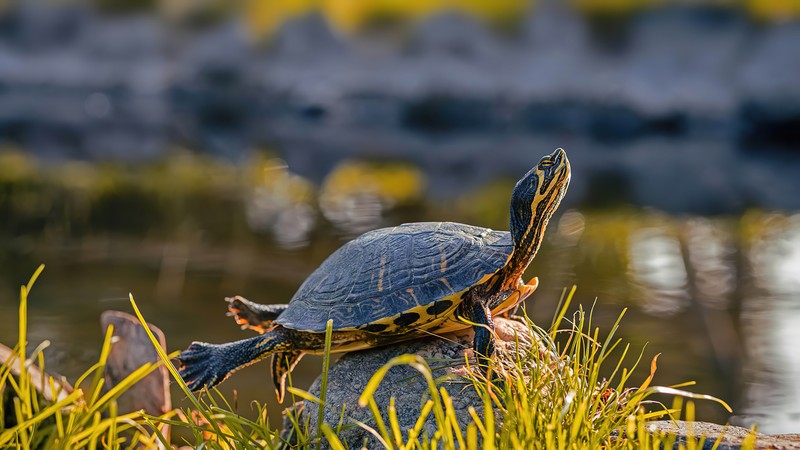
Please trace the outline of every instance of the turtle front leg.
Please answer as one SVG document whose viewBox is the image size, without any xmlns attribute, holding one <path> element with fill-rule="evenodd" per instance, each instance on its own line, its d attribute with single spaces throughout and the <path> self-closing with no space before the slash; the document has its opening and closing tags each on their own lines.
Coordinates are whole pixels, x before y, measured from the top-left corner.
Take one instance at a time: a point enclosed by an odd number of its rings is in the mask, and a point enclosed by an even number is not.
<svg viewBox="0 0 800 450">
<path fill-rule="evenodd" d="M 494 325 L 491 311 L 487 305 L 476 295 L 469 295 L 462 304 L 463 308 L 462 313 L 466 318 L 472 322 L 475 335 L 473 342 L 473 348 L 479 364 L 484 370 L 488 370 L 489 364 L 489 359 L 494 353 L 495 346 L 494 339 Z"/>
<path fill-rule="evenodd" d="M 286 329 L 278 327 L 267 333 L 251 338 L 219 345 L 200 342 L 194 342 L 176 358 L 179 363 L 179 371 L 190 390 L 196 391 L 205 387 L 210 388 L 220 383 L 226 379 L 234 372 L 256 362 L 272 353 L 289 350 L 292 344 L 286 337 Z"/>
<path fill-rule="evenodd" d="M 233 316 L 235 321 L 244 329 L 250 328 L 255 331 L 263 334 L 270 328 L 278 317 L 288 306 L 287 304 L 273 305 L 265 305 L 252 302 L 241 296 L 234 296 L 225 299 L 228 304 L 228 315 Z"/>
</svg>

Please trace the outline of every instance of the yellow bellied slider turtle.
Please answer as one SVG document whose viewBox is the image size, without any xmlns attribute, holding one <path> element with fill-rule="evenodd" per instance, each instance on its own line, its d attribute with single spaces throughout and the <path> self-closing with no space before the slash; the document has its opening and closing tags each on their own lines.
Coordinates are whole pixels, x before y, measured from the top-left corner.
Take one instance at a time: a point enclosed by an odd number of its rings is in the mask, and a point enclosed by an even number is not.
<svg viewBox="0 0 800 450">
<path fill-rule="evenodd" d="M 534 291 L 538 283 L 537 278 L 526 284 L 520 278 L 539 248 L 548 222 L 566 192 L 570 178 L 570 166 L 564 150 L 559 149 L 545 157 L 516 184 L 511 199 L 510 233 L 457 223 L 443 222 L 412 223 L 368 232 L 339 248 L 308 277 L 287 305 L 259 305 L 238 297 L 229 300 L 229 308 L 239 322 L 264 333 L 252 338 L 219 345 L 195 342 L 178 356 L 181 376 L 192 390 L 215 386 L 235 371 L 272 354 L 272 374 L 279 400 L 283 398 L 286 375 L 305 353 L 321 353 L 324 347 L 326 322 L 333 320 L 332 351 L 339 352 L 368 348 L 469 327 L 462 318 L 475 325 L 474 349 L 481 360 L 494 353 L 492 316 L 514 308 Z"/>
</svg>

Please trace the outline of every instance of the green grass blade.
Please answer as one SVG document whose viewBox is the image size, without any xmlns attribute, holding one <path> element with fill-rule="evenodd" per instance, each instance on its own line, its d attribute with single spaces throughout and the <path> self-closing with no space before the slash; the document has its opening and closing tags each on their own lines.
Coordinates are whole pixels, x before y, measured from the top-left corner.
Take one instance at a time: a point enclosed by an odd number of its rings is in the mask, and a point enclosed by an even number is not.
<svg viewBox="0 0 800 450">
<path fill-rule="evenodd" d="M 7 445 L 13 437 L 17 433 L 33 426 L 48 417 L 58 412 L 62 409 L 76 402 L 83 394 L 82 390 L 77 390 L 60 401 L 56 402 L 45 408 L 36 416 L 21 422 L 15 426 L 0 433 L 0 447 Z"/>
<path fill-rule="evenodd" d="M 318 398 L 306 391 L 297 388 L 289 387 L 288 386 L 287 391 L 291 394 L 304 400 L 312 402 L 319 405 L 322 405 L 322 399 Z"/>
<path fill-rule="evenodd" d="M 345 450 L 345 447 L 336 435 L 331 429 L 328 425 L 323 423 L 321 426 L 321 430 L 328 442 L 330 446 L 333 450 Z"/>
<path fill-rule="evenodd" d="M 190 390 L 180 375 L 177 369 L 170 360 L 169 357 L 161 346 L 159 340 L 155 337 L 141 313 L 131 293 L 129 297 L 134 312 L 162 362 L 165 366 L 182 391 L 193 405 L 210 424 L 217 435 L 221 437 L 224 435 L 214 419 L 210 416 L 194 394 Z"/>
<path fill-rule="evenodd" d="M 333 320 L 329 319 L 326 324 L 325 341 L 323 355 L 323 366 L 320 393 L 320 402 L 318 410 L 317 419 L 318 438 L 321 437 L 322 430 L 322 426 L 324 422 L 325 403 L 327 390 L 328 376 L 330 365 L 331 346 L 332 340 L 333 324 Z M 319 450 L 321 444 L 317 443 L 317 449 Z"/>
<path fill-rule="evenodd" d="M 656 393 L 661 394 L 665 394 L 684 397 L 694 399 L 706 400 L 716 402 L 726 409 L 729 413 L 733 412 L 732 408 L 724 401 L 716 397 L 710 395 L 694 393 L 669 387 L 652 386 L 645 389 L 646 394 Z"/>
</svg>

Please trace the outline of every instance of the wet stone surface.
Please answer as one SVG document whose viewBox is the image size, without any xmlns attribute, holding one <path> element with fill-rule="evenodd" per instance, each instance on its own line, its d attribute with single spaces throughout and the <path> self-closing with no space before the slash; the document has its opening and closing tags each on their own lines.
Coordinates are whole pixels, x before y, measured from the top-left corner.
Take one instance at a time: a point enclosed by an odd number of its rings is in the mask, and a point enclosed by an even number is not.
<svg viewBox="0 0 800 450">
<path fill-rule="evenodd" d="M 714 448 L 721 450 L 735 450 L 741 448 L 746 439 L 752 439 L 750 429 L 734 426 L 726 426 L 704 422 L 666 421 L 654 421 L 649 424 L 648 433 L 663 433 L 678 436 L 676 447 L 680 443 L 685 443 L 689 438 L 704 437 L 702 449 L 707 450 Z M 755 436 L 754 449 L 783 449 L 787 450 L 800 449 L 800 434 L 790 434 L 772 435 L 757 433 Z"/>
</svg>

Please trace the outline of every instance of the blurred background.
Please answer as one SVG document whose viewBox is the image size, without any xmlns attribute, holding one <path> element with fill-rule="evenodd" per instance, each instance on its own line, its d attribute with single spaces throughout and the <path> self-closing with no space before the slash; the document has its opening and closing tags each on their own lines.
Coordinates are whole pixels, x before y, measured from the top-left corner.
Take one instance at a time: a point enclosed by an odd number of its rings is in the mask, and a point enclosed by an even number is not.
<svg viewBox="0 0 800 450">
<path fill-rule="evenodd" d="M 14 344 L 19 289 L 40 263 L 48 264 L 30 302 L 30 341 L 51 340 L 48 368 L 75 377 L 97 360 L 100 338 L 99 313 L 106 309 L 129 310 L 128 291 L 134 294 L 147 319 L 164 329 L 171 351 L 197 340 L 217 342 L 250 337 L 225 316 L 223 297 L 238 294 L 263 303 L 286 303 L 307 275 L 340 245 L 366 230 L 412 221 L 449 220 L 506 230 L 512 185 L 543 155 L 565 147 L 573 165 L 572 185 L 527 276 L 539 276 L 541 284 L 527 310 L 542 325 L 549 324 L 563 289 L 578 285 L 576 302 L 594 310 L 594 323 L 607 332 L 624 307 L 628 309 L 619 335 L 647 360 L 662 352 L 655 384 L 698 381 L 693 390 L 718 396 L 735 406 L 734 423 L 774 433 L 800 432 L 800 158 L 800 3 L 796 0 L 685 1 L 629 0 L 530 1 L 526 0 L 284 0 L 229 2 L 221 0 L 3 1 L 0 26 L 0 342 Z M 266 363 L 240 371 L 221 390 L 238 391 L 240 409 L 247 415 L 251 398 L 268 402 L 275 425 L 280 420 Z M 320 372 L 320 359 L 307 357 L 294 373 L 294 384 L 305 389 Z M 731 417 L 716 405 L 699 404 L 698 419 L 724 422 Z"/>
</svg>

